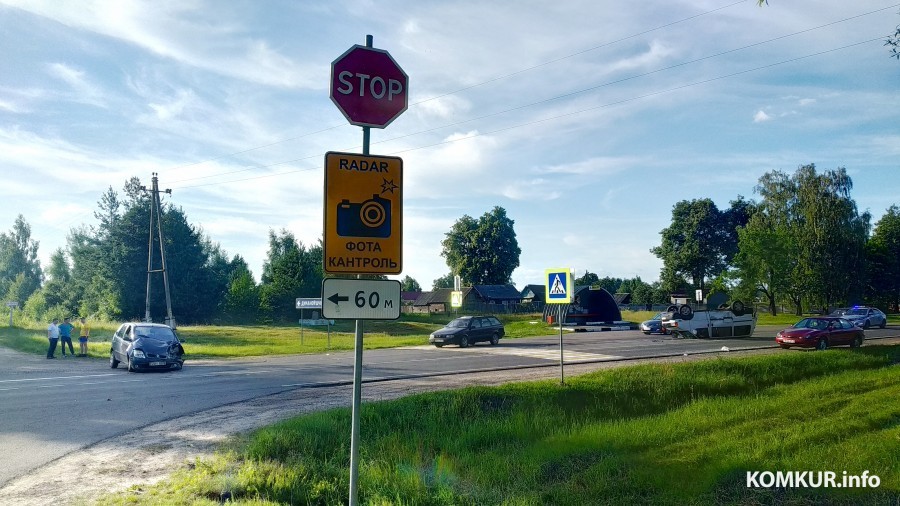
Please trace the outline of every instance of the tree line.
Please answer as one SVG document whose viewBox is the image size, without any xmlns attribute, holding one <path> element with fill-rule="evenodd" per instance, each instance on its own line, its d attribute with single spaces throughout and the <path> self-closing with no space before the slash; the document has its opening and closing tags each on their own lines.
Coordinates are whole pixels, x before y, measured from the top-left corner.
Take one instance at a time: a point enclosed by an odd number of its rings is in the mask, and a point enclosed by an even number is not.
<svg viewBox="0 0 900 506">
<path fill-rule="evenodd" d="M 67 236 L 66 246 L 52 252 L 48 268 L 42 269 L 38 256 L 39 242 L 31 238 L 31 228 L 23 216 L 19 215 L 10 231 L 0 234 L 0 295 L 7 301 L 18 301 L 25 316 L 38 322 L 75 315 L 112 321 L 145 319 L 148 277 L 148 251 L 153 250 L 149 271 L 160 271 L 159 236 L 154 236 L 154 245 L 149 243 L 151 196 L 136 178 L 130 178 L 119 193 L 110 186 L 102 195 L 94 212 L 97 225 L 74 227 Z M 323 276 L 321 241 L 306 246 L 287 230 L 269 231 L 267 253 L 258 284 L 245 260 L 239 255 L 229 256 L 198 227 L 190 223 L 183 209 L 163 200 L 161 214 L 170 292 L 176 322 L 196 324 L 229 323 L 285 323 L 297 319 L 296 297 L 320 297 Z M 166 313 L 161 272 L 150 272 L 150 316 L 160 322 Z M 402 281 L 403 290 L 420 291 L 422 287 L 407 275 Z"/>
<path fill-rule="evenodd" d="M 763 175 L 754 189 L 759 201 L 738 197 L 721 211 L 711 199 L 684 200 L 673 205 L 671 224 L 660 232 L 660 244 L 650 250 L 664 262 L 659 281 L 651 283 L 635 278 L 600 277 L 586 270 L 574 283 L 604 288 L 611 293 L 630 293 L 634 304 L 668 303 L 670 293 L 692 294 L 698 288 L 709 294 L 720 290 L 746 301 L 761 299 L 773 314 L 782 306 L 792 307 L 798 314 L 807 309 L 863 302 L 894 310 L 900 305 L 900 208 L 894 204 L 873 227 L 869 212 L 860 212 L 851 196 L 852 181 L 844 168 L 818 172 L 814 165 L 804 165 L 791 174 L 774 170 Z M 135 177 L 127 181 L 121 194 L 110 187 L 97 203 L 96 225 L 71 229 L 66 246 L 53 252 L 46 270 L 39 265 L 38 245 L 25 218 L 19 215 L 10 231 L 0 234 L 0 294 L 8 301 L 19 301 L 26 316 L 36 320 L 82 315 L 108 320 L 131 320 L 144 318 L 147 285 L 150 196 Z M 295 298 L 320 296 L 323 273 L 321 241 L 306 246 L 287 230 L 268 231 L 268 251 L 258 284 L 242 256 L 229 256 L 188 219 L 183 209 L 164 201 L 161 214 L 175 321 L 186 323 L 281 323 L 296 320 Z M 521 255 L 513 223 L 502 207 L 495 207 L 477 219 L 464 214 L 444 236 L 442 254 L 451 272 L 433 281 L 433 288 L 452 288 L 454 276 L 460 274 L 464 285 L 508 283 Z M 160 321 L 165 313 L 161 275 L 150 274 L 151 316 Z M 420 284 L 408 275 L 400 282 L 404 291 L 422 291 Z M 158 254 L 149 270 L 160 270 Z"/>
<path fill-rule="evenodd" d="M 158 243 L 149 245 L 150 197 L 137 178 L 130 178 L 120 194 L 111 187 L 101 196 L 94 214 L 98 225 L 73 228 L 67 236 L 66 247 L 53 251 L 46 273 L 42 270 L 37 255 L 39 243 L 31 238 L 31 228 L 20 214 L 10 232 L 0 234 L 0 292 L 7 301 L 19 301 L 26 317 L 37 320 L 83 315 L 106 320 L 137 320 L 145 317 L 148 276 L 148 250 L 158 251 Z M 163 201 L 161 218 L 165 241 L 166 263 L 175 320 L 187 323 L 243 323 L 288 321 L 296 317 L 295 297 L 319 296 L 322 275 L 321 244 L 306 246 L 285 230 L 279 232 L 269 231 L 269 250 L 258 285 L 241 255 L 230 257 L 198 227 L 190 224 L 183 209 Z M 150 274 L 150 315 L 160 321 L 165 314 L 161 273 Z M 161 259 L 157 253 L 149 266 L 151 271 L 159 271 Z"/>
<path fill-rule="evenodd" d="M 680 201 L 673 208 L 671 225 L 661 231 L 661 245 L 650 250 L 664 262 L 660 280 L 665 290 L 690 294 L 699 287 L 706 293 L 725 291 L 745 300 L 762 299 L 773 315 L 781 305 L 791 307 L 798 316 L 805 310 L 866 303 L 895 311 L 900 303 L 900 208 L 892 205 L 873 228 L 869 211 L 860 212 L 851 195 L 853 184 L 845 168 L 818 171 L 814 164 L 800 166 L 793 174 L 775 170 L 762 175 L 754 190 L 760 201 L 748 201 L 739 196 L 726 211 L 720 211 L 710 199 Z"/>
</svg>

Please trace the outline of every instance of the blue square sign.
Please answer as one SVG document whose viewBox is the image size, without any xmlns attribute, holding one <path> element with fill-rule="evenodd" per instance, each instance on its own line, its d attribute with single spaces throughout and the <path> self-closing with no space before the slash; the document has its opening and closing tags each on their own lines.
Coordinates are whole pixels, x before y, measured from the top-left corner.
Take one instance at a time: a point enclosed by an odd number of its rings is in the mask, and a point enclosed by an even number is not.
<svg viewBox="0 0 900 506">
<path fill-rule="evenodd" d="M 567 268 L 560 268 L 556 269 L 549 269 L 545 271 L 545 303 L 555 303 L 559 304 L 571 302 L 574 289 L 571 270 Z"/>
</svg>

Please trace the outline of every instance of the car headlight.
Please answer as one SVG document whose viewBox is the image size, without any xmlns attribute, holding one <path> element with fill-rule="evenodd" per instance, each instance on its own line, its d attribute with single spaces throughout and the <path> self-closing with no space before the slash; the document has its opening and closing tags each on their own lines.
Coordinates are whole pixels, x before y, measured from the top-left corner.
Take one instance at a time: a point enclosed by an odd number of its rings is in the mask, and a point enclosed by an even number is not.
<svg viewBox="0 0 900 506">
<path fill-rule="evenodd" d="M 133 351 L 133 357 L 138 358 L 146 358 L 146 357 L 143 351 L 138 349 Z"/>
</svg>

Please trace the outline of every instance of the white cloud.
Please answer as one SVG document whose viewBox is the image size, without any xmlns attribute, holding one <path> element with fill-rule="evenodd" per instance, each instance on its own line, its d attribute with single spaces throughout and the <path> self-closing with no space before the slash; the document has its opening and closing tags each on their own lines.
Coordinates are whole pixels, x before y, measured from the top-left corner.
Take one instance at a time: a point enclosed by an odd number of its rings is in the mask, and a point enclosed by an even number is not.
<svg viewBox="0 0 900 506">
<path fill-rule="evenodd" d="M 675 53 L 674 49 L 668 45 L 658 40 L 652 40 L 649 44 L 649 46 L 645 52 L 616 61 L 609 65 L 609 70 L 614 71 L 641 69 L 650 67 L 659 63 L 667 59 Z"/>
<path fill-rule="evenodd" d="M 177 94 L 165 103 L 151 103 L 147 105 L 155 112 L 157 118 L 162 121 L 166 121 L 181 115 L 185 108 L 190 106 L 194 102 L 196 98 L 194 94 L 191 90 L 179 90 Z"/>
<path fill-rule="evenodd" d="M 223 75 L 272 86 L 320 89 L 327 85 L 328 64 L 301 65 L 272 49 L 266 41 L 243 35 L 233 22 L 224 17 L 225 10 L 198 0 L 169 2 L 144 2 L 136 0 L 119 0 L 111 3 L 101 0 L 85 0 L 81 2 L 58 2 L 51 0 L 7 0 L 8 4 L 72 27 L 87 30 L 128 42 L 163 57 Z"/>
<path fill-rule="evenodd" d="M 760 110 L 754 115 L 753 120 L 754 123 L 759 123 L 768 121 L 772 119 L 772 117 L 762 110 Z"/>
<path fill-rule="evenodd" d="M 798 104 L 801 106 L 806 106 L 810 105 L 815 104 L 817 100 L 812 98 L 806 98 L 798 100 Z"/>
<path fill-rule="evenodd" d="M 471 110 L 471 106 L 470 102 L 456 95 L 448 95 L 437 98 L 425 99 L 421 102 L 418 102 L 413 110 L 418 115 L 425 121 L 433 119 L 447 120 L 458 116 Z"/>
<path fill-rule="evenodd" d="M 537 169 L 536 172 L 543 173 L 562 174 L 587 175 L 598 177 L 607 176 L 621 172 L 629 169 L 641 162 L 641 159 L 636 157 L 593 157 L 587 159 L 567 164 L 553 165 Z"/>
<path fill-rule="evenodd" d="M 62 63 L 52 63 L 47 66 L 50 75 L 66 83 L 76 94 L 72 99 L 76 101 L 100 107 L 106 107 L 102 90 L 97 86 L 89 81 L 84 72 L 73 67 Z"/>
<path fill-rule="evenodd" d="M 17 105 L 11 102 L 4 100 L 0 99 L 0 109 L 4 110 L 8 112 L 15 113 L 23 112 L 23 110 Z"/>
<path fill-rule="evenodd" d="M 478 131 L 452 133 L 430 148 L 398 153 L 404 158 L 404 183 L 406 195 L 418 198 L 445 198 L 453 195 L 479 193 L 486 191 L 497 191 L 488 182 L 493 180 L 493 174 L 486 169 L 490 166 L 491 155 L 498 143 L 492 136 L 480 135 Z"/>
<path fill-rule="evenodd" d="M 560 197 L 561 193 L 556 189 L 558 185 L 542 178 L 533 178 L 535 179 L 513 181 L 503 186 L 500 192 L 505 197 L 515 200 L 554 200 Z"/>
</svg>

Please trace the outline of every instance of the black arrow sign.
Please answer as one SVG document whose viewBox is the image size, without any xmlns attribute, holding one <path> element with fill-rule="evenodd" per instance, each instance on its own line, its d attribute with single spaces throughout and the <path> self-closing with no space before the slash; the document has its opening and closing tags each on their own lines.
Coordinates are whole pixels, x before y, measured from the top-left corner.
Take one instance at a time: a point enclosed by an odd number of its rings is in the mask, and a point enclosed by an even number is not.
<svg viewBox="0 0 900 506">
<path fill-rule="evenodd" d="M 339 302 L 344 301 L 348 301 L 350 297 L 346 296 L 341 296 L 337 293 L 336 293 L 326 299 L 337 305 Z"/>
</svg>

